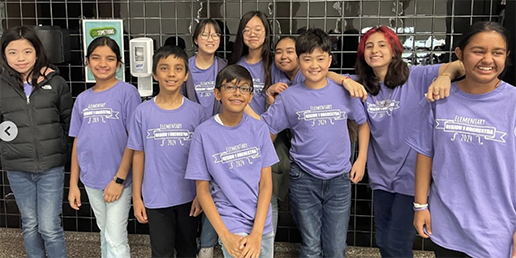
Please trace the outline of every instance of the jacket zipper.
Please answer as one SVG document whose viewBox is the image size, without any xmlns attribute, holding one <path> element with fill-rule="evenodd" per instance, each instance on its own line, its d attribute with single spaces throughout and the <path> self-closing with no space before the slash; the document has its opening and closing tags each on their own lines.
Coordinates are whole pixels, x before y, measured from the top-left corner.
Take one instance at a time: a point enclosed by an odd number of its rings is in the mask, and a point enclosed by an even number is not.
<svg viewBox="0 0 516 258">
<path fill-rule="evenodd" d="M 40 172 L 40 165 L 38 149 L 37 144 L 35 137 L 34 127 L 32 115 L 32 110 L 30 104 L 30 96 L 27 96 L 27 103 L 29 114 L 30 126 L 33 137 L 33 140 L 36 158 L 36 171 L 39 172 Z M 32 91 L 30 95 L 34 94 L 33 93 Z"/>
</svg>

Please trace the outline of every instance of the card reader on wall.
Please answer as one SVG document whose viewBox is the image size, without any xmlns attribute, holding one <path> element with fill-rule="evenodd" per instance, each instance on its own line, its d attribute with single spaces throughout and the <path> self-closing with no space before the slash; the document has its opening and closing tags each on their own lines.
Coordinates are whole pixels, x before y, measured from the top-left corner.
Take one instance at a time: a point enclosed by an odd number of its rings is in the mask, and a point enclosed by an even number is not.
<svg viewBox="0 0 516 258">
<path fill-rule="evenodd" d="M 138 89 L 140 96 L 145 97 L 152 96 L 153 92 L 152 65 L 152 59 L 154 51 L 153 40 L 150 38 L 140 37 L 142 38 L 135 38 L 130 40 L 130 71 L 133 76 L 138 78 Z"/>
</svg>

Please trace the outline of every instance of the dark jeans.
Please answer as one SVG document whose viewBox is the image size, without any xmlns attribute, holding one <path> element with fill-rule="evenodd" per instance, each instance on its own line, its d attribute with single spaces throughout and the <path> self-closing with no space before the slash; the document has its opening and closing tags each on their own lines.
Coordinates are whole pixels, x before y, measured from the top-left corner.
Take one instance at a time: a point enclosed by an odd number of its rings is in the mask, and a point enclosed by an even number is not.
<svg viewBox="0 0 516 258">
<path fill-rule="evenodd" d="M 414 214 L 413 207 L 414 197 L 397 193 L 392 193 L 381 190 L 374 190 L 373 195 L 374 213 L 375 231 L 376 243 L 380 250 L 382 258 L 392 257 L 399 258 L 413 257 L 412 246 L 416 235 L 416 231 L 413 225 Z"/>
<path fill-rule="evenodd" d="M 177 250 L 177 257 L 196 257 L 197 249 L 196 239 L 199 217 L 189 217 L 192 202 L 188 203 L 167 208 L 155 209 L 147 209 L 150 237 L 152 253 L 152 257 L 174 257 L 174 250 Z"/>
<path fill-rule="evenodd" d="M 434 243 L 435 246 L 434 251 L 436 258 L 472 258 L 466 254 L 461 252 L 448 249 L 442 247 Z"/>
<path fill-rule="evenodd" d="M 291 211 L 301 235 L 301 244 L 300 257 L 305 258 L 317 258 L 324 257 L 341 258 L 345 257 L 346 243 L 347 233 L 350 215 L 351 197 L 351 185 L 348 172 L 334 178 L 326 180 L 316 178 L 305 172 L 296 164 L 292 162 L 290 176 L 290 197 Z"/>
</svg>

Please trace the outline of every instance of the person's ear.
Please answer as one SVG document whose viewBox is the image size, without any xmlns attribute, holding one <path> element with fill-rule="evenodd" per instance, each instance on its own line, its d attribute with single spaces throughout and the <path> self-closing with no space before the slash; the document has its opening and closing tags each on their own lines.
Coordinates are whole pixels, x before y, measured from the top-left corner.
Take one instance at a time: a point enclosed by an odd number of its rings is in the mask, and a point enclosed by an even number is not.
<svg viewBox="0 0 516 258">
<path fill-rule="evenodd" d="M 214 88 L 214 96 L 216 100 L 221 101 L 221 93 L 220 89 L 216 88 Z"/>
<path fill-rule="evenodd" d="M 250 97 L 247 103 L 249 105 L 251 103 L 254 96 L 254 92 L 251 92 Z"/>
<path fill-rule="evenodd" d="M 455 53 L 458 59 L 458 60 L 462 61 L 463 57 L 463 51 L 458 47 L 455 48 Z"/>
</svg>

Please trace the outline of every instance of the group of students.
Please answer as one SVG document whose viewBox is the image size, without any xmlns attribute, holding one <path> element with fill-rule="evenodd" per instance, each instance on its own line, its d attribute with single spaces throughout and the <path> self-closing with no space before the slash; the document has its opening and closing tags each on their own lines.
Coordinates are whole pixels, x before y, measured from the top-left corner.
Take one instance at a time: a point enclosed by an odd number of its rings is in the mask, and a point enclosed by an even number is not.
<svg viewBox="0 0 516 258">
<path fill-rule="evenodd" d="M 178 47 L 161 47 L 153 55 L 153 76 L 159 85 L 159 94 L 143 104 L 135 87 L 117 79 L 115 75 L 121 64 L 119 46 L 108 37 L 97 37 L 86 50 L 86 62 L 96 79 L 96 85 L 81 93 L 73 103 L 67 84 L 48 63 L 41 43 L 33 31 L 26 27 L 10 28 L 1 38 L 0 111 L 1 121 L 12 121 L 18 126 L 18 136 L 12 142 L 1 141 L 1 159 L 21 213 L 25 248 L 29 257 L 67 257 L 60 217 L 68 137 L 73 137 L 69 199 L 70 207 L 79 210 L 82 198 L 78 183 L 83 183 L 100 230 L 102 257 L 130 257 L 126 224 L 132 200 L 135 217 L 141 223 L 149 223 L 152 257 L 213 257 L 213 246 L 219 241 L 225 257 L 273 257 L 278 202 L 289 192 L 292 215 L 301 234 L 300 257 L 345 257 L 346 239 L 351 207 L 351 182 L 358 183 L 364 177 L 366 162 L 372 191 L 376 242 L 383 257 L 413 257 L 412 246 L 416 233 L 435 242 L 437 257 L 513 257 L 513 237 L 516 231 L 516 193 L 511 187 L 515 185 L 516 129 L 516 88 L 500 79 L 508 63 L 508 32 L 496 22 L 477 22 L 464 34 L 455 51 L 459 60 L 448 64 L 410 67 L 402 60 L 403 47 L 394 31 L 384 26 L 374 27 L 362 35 L 357 52 L 356 75 L 339 75 L 328 71 L 332 60 L 330 37 L 321 29 L 309 29 L 298 37 L 289 36 L 279 40 L 271 52 L 271 31 L 266 15 L 253 10 L 242 17 L 229 63 L 215 56 L 222 32 L 214 19 L 201 20 L 192 35 L 198 53 L 190 58 Z M 352 165 L 348 119 L 358 123 L 358 156 Z M 289 156 L 280 156 L 279 138 L 288 140 Z M 203 213 L 199 253 L 196 240 L 200 213 Z"/>
</svg>

